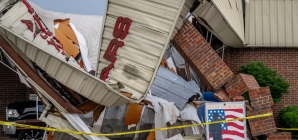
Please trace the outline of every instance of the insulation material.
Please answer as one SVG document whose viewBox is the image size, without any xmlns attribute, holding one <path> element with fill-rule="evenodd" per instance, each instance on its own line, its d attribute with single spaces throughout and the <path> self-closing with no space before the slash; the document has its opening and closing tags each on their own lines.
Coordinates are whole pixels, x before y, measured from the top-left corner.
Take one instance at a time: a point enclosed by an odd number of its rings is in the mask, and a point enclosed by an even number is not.
<svg viewBox="0 0 298 140">
<path fill-rule="evenodd" d="M 201 123 L 201 121 L 198 116 L 197 114 L 197 110 L 196 109 L 193 105 L 187 104 L 185 104 L 185 106 L 181 112 L 180 113 L 180 118 L 182 121 L 191 120 L 196 122 L 197 123 Z"/>
<path fill-rule="evenodd" d="M 89 54 L 85 38 L 84 37 L 76 28 L 76 27 L 73 23 L 69 23 L 70 26 L 74 31 L 76 35 L 76 36 L 78 39 L 79 44 L 82 57 L 82 59 L 84 63 L 84 67 L 86 71 L 90 72 L 92 70 L 91 68 L 91 64 L 88 58 L 88 52 Z"/>
<path fill-rule="evenodd" d="M 86 42 L 87 52 L 88 50 L 88 55 L 87 57 L 91 64 L 92 71 L 97 69 L 98 52 L 99 52 L 101 34 L 100 33 L 102 26 L 103 17 L 101 16 L 80 15 L 74 14 L 56 12 L 48 11 L 41 8 L 33 3 L 30 3 L 31 5 L 38 14 L 43 21 L 45 25 L 49 28 L 50 31 L 54 33 L 54 24 L 53 24 L 56 19 L 70 19 L 69 22 L 73 24 L 78 32 L 81 33 Z"/>
<path fill-rule="evenodd" d="M 166 61 L 168 66 L 170 70 L 176 74 L 177 72 L 176 66 L 172 58 L 170 56 Z"/>
<path fill-rule="evenodd" d="M 176 122 L 179 115 L 179 111 L 176 107 L 173 102 L 169 102 L 163 99 L 150 95 L 146 95 L 148 96 L 144 99 L 149 101 L 152 103 L 152 107 L 151 105 L 147 105 L 151 108 L 154 109 L 155 113 L 155 128 L 160 128 L 167 127 L 167 123 L 172 124 L 173 124 Z M 167 131 L 155 131 L 156 137 L 156 139 L 166 139 L 167 137 Z"/>
</svg>

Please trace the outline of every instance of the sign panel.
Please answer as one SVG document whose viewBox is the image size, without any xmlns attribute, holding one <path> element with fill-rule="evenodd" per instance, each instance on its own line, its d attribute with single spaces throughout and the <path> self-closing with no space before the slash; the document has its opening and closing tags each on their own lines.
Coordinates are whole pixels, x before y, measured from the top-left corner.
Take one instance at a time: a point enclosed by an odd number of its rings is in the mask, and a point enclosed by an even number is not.
<svg viewBox="0 0 298 140">
<path fill-rule="evenodd" d="M 104 81 L 120 93 L 131 99 L 131 101 L 138 102 L 144 98 L 151 86 L 165 50 L 176 28 L 177 22 L 180 18 L 181 13 L 187 0 L 167 0 L 163 1 L 157 0 L 108 0 L 106 13 L 104 23 L 104 28 L 102 34 L 102 44 L 100 49 L 98 69 L 97 70 L 97 77 Z"/>
<path fill-rule="evenodd" d="M 224 120 L 229 120 L 237 118 L 242 118 L 246 116 L 245 113 L 245 103 L 243 102 L 219 102 L 215 103 L 206 103 L 205 108 L 205 114 L 206 122 L 212 122 Z M 234 140 L 246 140 L 246 121 L 244 120 L 238 120 L 240 121 L 235 121 L 219 123 L 207 125 L 206 130 L 207 140 L 229 140 L 233 139 Z"/>
</svg>

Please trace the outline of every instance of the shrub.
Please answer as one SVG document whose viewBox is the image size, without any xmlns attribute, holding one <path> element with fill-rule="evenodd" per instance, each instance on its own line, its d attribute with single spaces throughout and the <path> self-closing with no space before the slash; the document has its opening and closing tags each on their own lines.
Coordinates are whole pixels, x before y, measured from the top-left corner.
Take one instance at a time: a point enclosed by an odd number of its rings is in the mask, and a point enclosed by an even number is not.
<svg viewBox="0 0 298 140">
<path fill-rule="evenodd" d="M 281 122 L 282 127 L 285 128 L 298 128 L 298 106 L 290 106 L 288 107 L 287 107 L 280 111 L 279 115 Z M 298 132 L 294 132 L 293 130 L 292 134 L 292 138 L 298 138 Z"/>
<path fill-rule="evenodd" d="M 264 65 L 262 62 L 250 62 L 249 64 L 241 66 L 239 72 L 242 73 L 253 75 L 261 87 L 269 86 L 274 103 L 279 102 L 281 97 L 283 96 L 281 95 L 289 92 L 289 90 L 290 84 L 283 78 L 281 76 L 277 75 L 277 71 L 271 69 L 265 66 Z M 248 97 L 247 95 L 244 95 L 244 97 L 246 96 L 246 98 Z"/>
</svg>

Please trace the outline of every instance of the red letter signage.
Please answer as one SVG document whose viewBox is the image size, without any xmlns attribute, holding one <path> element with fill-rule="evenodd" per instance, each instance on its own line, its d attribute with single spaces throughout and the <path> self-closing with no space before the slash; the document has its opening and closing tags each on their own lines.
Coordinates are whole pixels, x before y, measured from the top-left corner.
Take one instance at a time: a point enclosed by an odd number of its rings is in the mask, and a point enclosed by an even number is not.
<svg viewBox="0 0 298 140">
<path fill-rule="evenodd" d="M 100 77 L 101 80 L 105 81 L 109 73 L 109 72 L 113 67 L 116 60 L 116 53 L 119 47 L 121 47 L 125 44 L 124 43 L 123 41 L 119 41 L 118 38 L 122 39 L 122 40 L 126 38 L 127 35 L 131 25 L 132 20 L 128 18 L 118 17 L 118 18 L 115 24 L 113 32 L 113 36 L 116 38 L 110 41 L 109 45 L 106 50 L 104 55 L 103 58 L 112 62 L 109 66 L 102 69 Z"/>
</svg>

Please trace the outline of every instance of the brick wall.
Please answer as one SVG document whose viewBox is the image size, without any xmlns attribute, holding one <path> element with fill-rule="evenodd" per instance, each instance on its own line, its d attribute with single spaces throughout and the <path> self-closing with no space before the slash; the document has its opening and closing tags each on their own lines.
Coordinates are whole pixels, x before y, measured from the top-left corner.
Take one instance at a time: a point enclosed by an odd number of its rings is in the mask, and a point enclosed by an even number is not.
<svg viewBox="0 0 298 140">
<path fill-rule="evenodd" d="M 268 140 L 291 140 L 291 133 L 289 132 L 277 132 L 275 133 L 271 133 L 267 139 Z"/>
<path fill-rule="evenodd" d="M 20 82 L 18 75 L 6 67 L 1 63 L 0 64 L 0 119 L 1 121 L 5 120 L 6 115 L 5 111 L 6 107 L 6 105 L 15 101 L 27 100 L 29 98 L 29 94 L 34 94 L 32 90 L 31 89 L 26 87 L 25 85 Z M 2 127 L 3 126 L 0 126 L 0 138 L 6 136 L 3 134 Z M 10 66 L 4 56 L 2 56 L 3 62 L 4 62 L 9 66 Z M 2 61 L 1 59 L 0 57 L 0 61 Z"/>
<path fill-rule="evenodd" d="M 274 116 L 278 126 L 279 126 L 278 116 L 278 112 L 285 107 L 289 105 L 298 105 L 298 88 L 297 83 L 298 85 L 298 49 L 286 48 L 251 48 L 239 49 L 229 48 L 225 50 L 225 54 L 224 60 L 233 72 L 237 73 L 240 66 L 248 63 L 252 61 L 263 61 L 265 65 L 272 69 L 277 70 L 278 74 L 285 78 L 290 84 L 290 93 L 283 96 L 280 102 L 272 106 L 273 112 L 274 112 Z"/>
<path fill-rule="evenodd" d="M 207 85 L 214 91 L 219 89 L 229 80 L 235 75 L 232 72 L 208 43 L 204 38 L 190 22 L 186 21 L 182 27 L 175 36 L 172 42 L 173 45 L 177 50 L 184 58 L 193 69 L 200 78 L 203 83 Z"/>
</svg>

